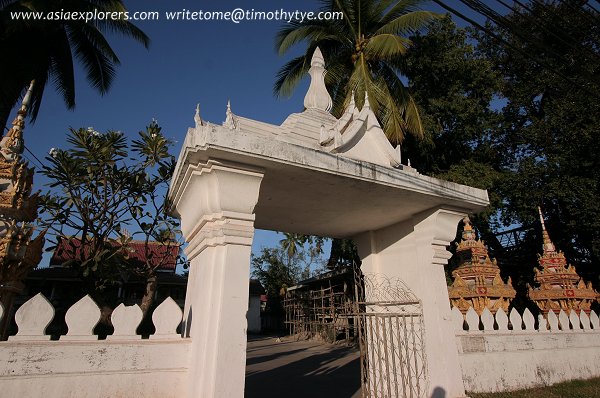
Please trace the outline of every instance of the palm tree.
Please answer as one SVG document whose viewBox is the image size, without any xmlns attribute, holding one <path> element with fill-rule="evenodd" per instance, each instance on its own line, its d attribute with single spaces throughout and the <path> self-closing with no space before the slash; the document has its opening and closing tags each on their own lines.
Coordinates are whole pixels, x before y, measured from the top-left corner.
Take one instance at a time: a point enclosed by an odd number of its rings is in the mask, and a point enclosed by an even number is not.
<svg viewBox="0 0 600 398">
<path fill-rule="evenodd" d="M 142 31 L 125 19 L 92 20 L 87 23 L 83 20 L 11 20 L 11 12 L 28 11 L 42 12 L 46 15 L 51 12 L 69 11 L 86 12 L 126 12 L 123 0 L 0 0 L 0 53 L 4 56 L 0 66 L 0 126 L 6 126 L 10 112 L 30 83 L 35 80 L 32 95 L 32 103 L 29 114 L 34 120 L 38 113 L 45 87 L 51 81 L 64 100 L 67 107 L 71 110 L 75 105 L 74 57 L 80 62 L 86 72 L 89 83 L 103 95 L 107 92 L 114 78 L 116 66 L 121 63 L 105 37 L 106 32 L 115 33 L 137 40 L 147 48 L 150 40 Z"/>
<path fill-rule="evenodd" d="M 421 29 L 440 15 L 416 8 L 423 0 L 322 0 L 324 11 L 338 11 L 343 13 L 343 19 L 330 21 L 308 20 L 293 22 L 281 29 L 276 38 L 276 47 L 282 56 L 294 45 L 304 41 L 308 44 L 305 54 L 291 60 L 280 69 L 274 89 L 276 95 L 289 95 L 309 69 L 312 55 L 317 45 L 325 57 L 327 73 L 325 81 L 333 100 L 332 114 L 339 117 L 354 91 L 356 105 L 362 109 L 366 92 L 371 106 L 392 143 L 401 143 L 407 132 L 421 138 L 423 130 L 417 107 L 400 77 L 403 57 L 412 42 L 406 36 Z"/>
<path fill-rule="evenodd" d="M 284 233 L 285 238 L 280 240 L 280 247 L 284 250 L 288 257 L 288 265 L 291 264 L 292 259 L 298 252 L 299 247 L 303 246 L 306 241 L 306 236 L 301 234 L 289 233 Z"/>
</svg>

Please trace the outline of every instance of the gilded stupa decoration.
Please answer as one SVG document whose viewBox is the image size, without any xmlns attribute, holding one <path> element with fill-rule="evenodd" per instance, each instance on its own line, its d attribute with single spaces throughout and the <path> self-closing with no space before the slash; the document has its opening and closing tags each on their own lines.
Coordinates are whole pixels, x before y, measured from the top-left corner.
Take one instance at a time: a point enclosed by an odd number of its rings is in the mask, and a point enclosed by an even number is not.
<svg viewBox="0 0 600 398">
<path fill-rule="evenodd" d="M 551 310 L 557 312 L 563 310 L 568 313 L 571 309 L 578 313 L 582 310 L 589 314 L 592 304 L 599 295 L 592 287 L 590 282 L 585 282 L 577 273 L 573 265 L 567 263 L 564 253 L 557 250 L 548 233 L 545 224 L 541 208 L 538 208 L 542 228 L 543 246 L 543 253 L 538 256 L 539 268 L 535 269 L 535 281 L 540 287 L 528 287 L 529 296 L 545 315 Z"/>
<path fill-rule="evenodd" d="M 449 288 L 449 295 L 452 306 L 457 307 L 464 315 L 471 306 L 480 315 L 486 307 L 493 314 L 501 307 L 506 313 L 511 302 L 516 293 L 509 278 L 507 284 L 502 280 L 496 260 L 492 260 L 489 255 L 488 250 L 483 241 L 477 238 L 468 216 L 463 220 L 464 226 L 461 240 L 457 247 L 455 255 L 458 259 L 459 265 L 452 273 L 454 279 L 453 283 Z"/>
<path fill-rule="evenodd" d="M 24 147 L 23 136 L 24 122 L 28 105 L 31 99 L 33 81 L 26 94 L 9 131 L 0 139 L 0 300 L 6 312 L 12 305 L 12 301 L 15 295 L 21 292 L 24 286 L 22 281 L 29 272 L 38 265 L 41 258 L 44 241 L 44 233 L 39 234 L 33 239 L 35 229 L 31 223 L 37 218 L 37 194 L 31 195 L 34 171 L 22 157 Z"/>
</svg>

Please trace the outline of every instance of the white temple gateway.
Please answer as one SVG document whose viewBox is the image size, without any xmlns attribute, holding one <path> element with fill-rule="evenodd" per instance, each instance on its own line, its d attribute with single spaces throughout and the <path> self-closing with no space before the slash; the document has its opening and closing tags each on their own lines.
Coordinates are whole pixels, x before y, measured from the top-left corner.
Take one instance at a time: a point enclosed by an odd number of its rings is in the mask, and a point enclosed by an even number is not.
<svg viewBox="0 0 600 398">
<path fill-rule="evenodd" d="M 389 145 L 367 101 L 360 111 L 352 102 L 339 120 L 329 113 L 331 101 L 324 84 L 324 61 L 318 49 L 312 60 L 310 87 L 305 99 L 305 112 L 290 115 L 279 127 L 235 115 L 228 106 L 224 125 L 204 122 L 197 111 L 195 127 L 188 130 L 169 191 L 174 210 L 181 216 L 182 231 L 188 243 L 186 253 L 191 263 L 184 314 L 170 297 L 159 305 L 151 317 L 157 331 L 146 340 L 135 333 L 142 318 L 140 307 L 119 305 L 112 314 L 114 333 L 105 341 L 92 334 L 101 312 L 88 295 L 66 311 L 67 334 L 52 342 L 44 331 L 54 316 L 54 308 L 41 293 L 24 304 L 14 316 L 20 331 L 0 345 L 0 392 L 11 397 L 49 397 L 242 398 L 244 394 L 250 253 L 255 228 L 337 237 L 352 237 L 358 248 L 364 276 L 364 296 L 357 317 L 360 324 L 362 397 L 465 397 L 465 389 L 474 392 L 497 392 L 550 384 L 577 378 L 600 377 L 600 318 L 593 312 L 550 312 L 536 321 L 530 311 L 506 313 L 501 307 L 493 314 L 486 307 L 479 316 L 471 307 L 464 316 L 457 307 L 451 310 L 443 267 L 451 256 L 446 247 L 455 236 L 458 222 L 468 213 L 481 211 L 489 203 L 486 191 L 427 177 L 402 164 L 397 151 Z M 175 331 L 182 321 L 182 333 Z"/>
<path fill-rule="evenodd" d="M 428 396 L 441 388 L 450 397 L 465 396 L 456 346 L 447 342 L 452 330 L 450 309 L 443 267 L 451 255 L 445 248 L 455 236 L 457 223 L 468 213 L 481 211 L 489 203 L 486 191 L 427 177 L 402 164 L 399 153 L 388 141 L 366 99 L 364 108 L 358 109 L 352 101 L 339 120 L 330 114 L 331 100 L 324 83 L 324 59 L 317 48 L 310 67 L 311 83 L 304 101 L 305 112 L 290 115 L 280 126 L 260 122 L 233 114 L 229 105 L 223 126 L 203 121 L 197 111 L 195 127 L 188 130 L 172 181 L 169 195 L 175 210 L 181 217 L 183 234 L 189 243 L 186 253 L 191 263 L 184 318 L 185 332 L 192 340 L 192 354 L 196 359 L 190 369 L 189 396 L 216 397 L 242 397 L 244 389 L 247 296 L 250 253 L 254 228 L 336 237 L 352 237 L 358 247 L 364 273 L 379 275 L 387 280 L 399 278 L 410 291 L 406 296 L 415 297 L 422 312 L 418 329 L 421 344 L 412 350 L 418 363 L 406 373 L 416 379 L 405 384 L 390 386 L 389 380 L 397 375 L 385 374 L 371 360 L 369 372 L 381 374 L 377 383 L 368 387 L 381 396 L 399 396 L 414 388 L 417 396 Z M 375 335 L 368 335 L 366 340 L 372 352 L 376 352 Z M 398 334 L 396 326 L 385 325 L 389 333 Z M 384 307 L 375 304 L 367 310 L 375 313 Z M 375 297 L 380 292 L 366 291 L 367 297 Z M 402 357 L 399 362 L 385 365 L 401 367 Z"/>
</svg>

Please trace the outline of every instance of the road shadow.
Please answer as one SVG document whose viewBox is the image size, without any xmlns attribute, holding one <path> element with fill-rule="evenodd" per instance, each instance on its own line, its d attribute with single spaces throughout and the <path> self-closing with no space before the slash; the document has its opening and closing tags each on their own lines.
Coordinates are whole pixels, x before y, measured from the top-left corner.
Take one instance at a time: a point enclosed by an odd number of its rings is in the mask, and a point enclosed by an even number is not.
<svg viewBox="0 0 600 398">
<path fill-rule="evenodd" d="M 279 347 L 264 344 L 264 355 L 256 356 L 249 355 L 247 362 L 245 393 L 246 398 L 272 398 L 339 397 L 360 397 L 360 365 L 358 354 L 354 348 L 325 345 L 321 346 L 304 342 L 287 344 Z"/>
</svg>

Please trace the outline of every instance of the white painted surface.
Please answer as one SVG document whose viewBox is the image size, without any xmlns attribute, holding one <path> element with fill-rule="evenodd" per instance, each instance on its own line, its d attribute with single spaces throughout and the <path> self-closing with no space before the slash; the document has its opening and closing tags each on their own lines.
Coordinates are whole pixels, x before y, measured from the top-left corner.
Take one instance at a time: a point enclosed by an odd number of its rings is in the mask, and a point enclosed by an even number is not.
<svg viewBox="0 0 600 398">
<path fill-rule="evenodd" d="M 67 335 L 61 337 L 62 340 L 97 340 L 97 336 L 93 336 L 93 330 L 100 320 L 101 311 L 93 299 L 88 295 L 86 295 L 72 306 L 66 311 L 65 319 L 68 329 Z"/>
<path fill-rule="evenodd" d="M 101 341 L 71 342 L 64 341 L 0 343 L 0 396 L 5 397 L 48 398 L 53 397 L 94 398 L 180 398 L 185 396 L 185 386 L 187 382 L 187 369 L 189 361 L 189 339 L 179 338 L 175 340 L 155 342 L 146 340 L 133 341 Z"/>
<path fill-rule="evenodd" d="M 139 339 L 139 337 L 136 333 L 136 330 L 142 320 L 143 316 L 140 306 L 136 304 L 130 306 L 126 306 L 122 303 L 114 309 L 111 315 L 111 321 L 114 327 L 114 333 L 106 338 L 110 340 L 115 339 Z"/>
<path fill-rule="evenodd" d="M 174 204 L 182 219 L 182 231 L 189 245 L 185 249 L 190 265 L 190 269 L 184 313 L 184 335 L 191 338 L 191 359 L 186 397 L 243 397 L 244 391 L 247 325 L 246 315 L 248 310 L 250 254 L 253 235 L 254 208 L 258 199 L 262 173 L 258 170 L 235 163 L 210 160 L 205 163 L 189 164 L 182 185 L 176 187 L 177 196 Z"/>
<path fill-rule="evenodd" d="M 54 308 L 49 302 L 43 294 L 39 293 L 29 300 L 20 307 L 15 314 L 15 321 L 19 330 L 15 336 L 10 336 L 9 340 L 13 341 L 26 340 L 32 341 L 37 340 L 49 340 L 50 336 L 45 336 L 45 330 L 52 320 L 55 312 Z"/>
<path fill-rule="evenodd" d="M 473 392 L 499 392 L 548 385 L 568 380 L 600 377 L 600 333 L 578 331 L 528 333 L 523 331 L 504 333 L 484 333 L 476 335 L 465 334 L 457 336 L 457 344 L 461 352 L 459 356 L 466 390 Z"/>
<path fill-rule="evenodd" d="M 171 297 L 167 297 L 154 311 L 152 314 L 152 318 L 155 329 L 155 333 L 149 337 L 152 339 L 166 339 L 175 338 L 179 335 L 176 332 L 177 328 L 182 321 L 182 312 L 179 306 Z"/>
<path fill-rule="evenodd" d="M 354 238 L 362 261 L 362 269 L 364 273 L 384 275 L 389 278 L 397 278 L 403 281 L 422 303 L 423 312 L 425 353 L 427 360 L 428 386 L 429 396 L 443 392 L 446 397 L 464 397 L 464 390 L 456 346 L 448 343 L 448 336 L 454 335 L 454 330 L 445 276 L 443 266 L 452 255 L 445 248 L 455 236 L 457 223 L 464 217 L 463 213 L 440 209 L 419 214 L 404 222 L 375 231 L 366 232 Z"/>
<path fill-rule="evenodd" d="M 541 315 L 536 329 L 533 316 L 527 308 L 522 315 L 513 307 L 511 314 L 512 331 L 503 327 L 499 330 L 462 330 L 462 319 L 455 317 L 453 322 L 457 332 L 457 345 L 466 391 L 477 392 L 498 392 L 542 386 L 575 379 L 582 379 L 600 376 L 600 368 L 596 365 L 600 359 L 600 326 L 584 330 L 580 329 L 580 319 L 589 319 L 585 312 L 578 315 L 572 311 L 570 329 L 568 322 L 563 330 L 558 328 L 558 320 L 551 310 L 548 315 L 548 323 Z M 498 326 L 504 326 L 506 315 L 499 310 L 495 316 Z M 526 326 L 525 330 L 520 328 L 522 320 Z M 591 317 L 596 317 L 595 313 L 591 311 Z M 566 315 L 561 309 L 561 313 L 565 319 Z"/>
<path fill-rule="evenodd" d="M 251 244 L 255 227 L 290 232 L 336 237 L 356 237 L 366 271 L 404 280 L 422 301 L 424 314 L 425 340 L 430 392 L 443 390 L 448 398 L 464 396 L 456 346 L 446 342 L 454 334 L 443 268 L 451 254 L 445 248 L 455 236 L 457 224 L 467 212 L 481 212 L 489 202 L 486 191 L 420 175 L 413 169 L 400 165 L 399 154 L 387 141 L 368 104 L 359 112 L 352 103 L 339 121 L 329 113 L 330 99 L 323 83 L 324 61 L 317 50 L 311 66 L 311 83 L 304 112 L 290 115 L 279 127 L 234 115 L 228 105 L 225 126 L 208 123 L 196 117 L 195 127 L 188 130 L 170 187 L 169 197 L 181 219 L 181 228 L 188 244 L 186 253 L 191 263 L 184 315 L 184 334 L 192 339 L 188 397 L 243 397 L 248 299 L 248 277 Z"/>
</svg>

